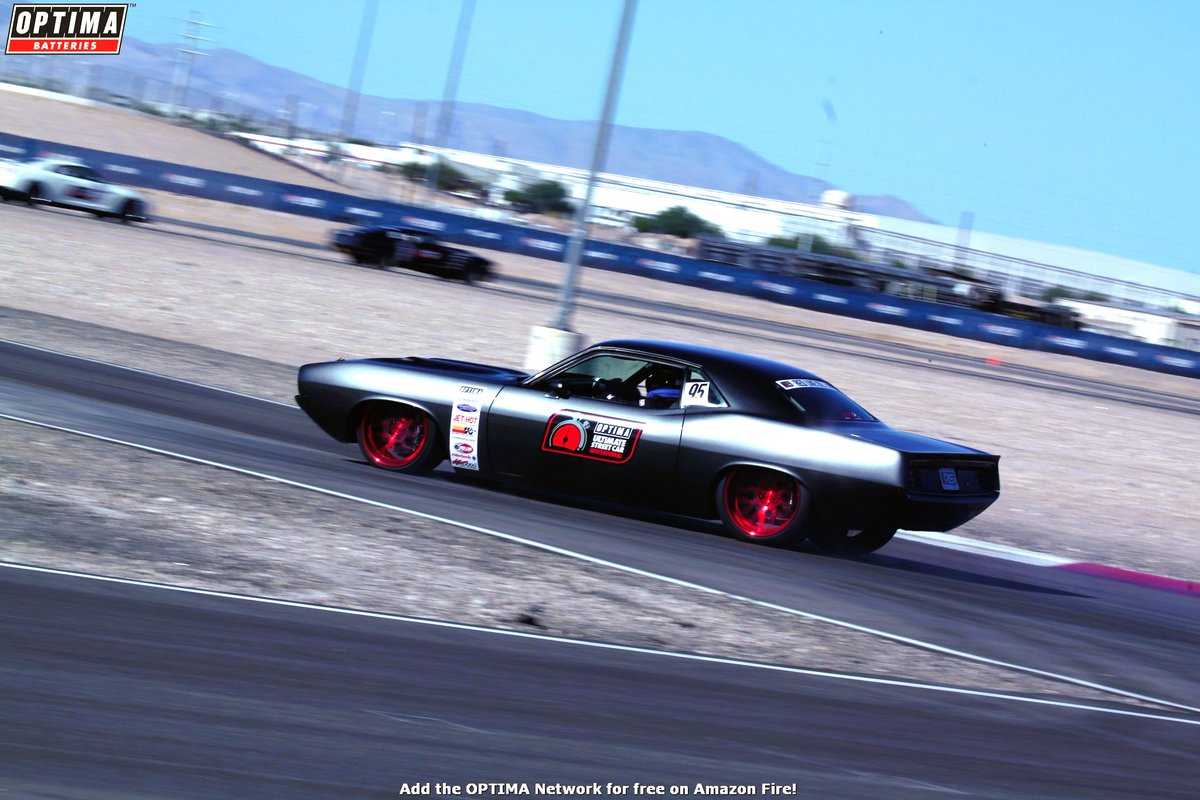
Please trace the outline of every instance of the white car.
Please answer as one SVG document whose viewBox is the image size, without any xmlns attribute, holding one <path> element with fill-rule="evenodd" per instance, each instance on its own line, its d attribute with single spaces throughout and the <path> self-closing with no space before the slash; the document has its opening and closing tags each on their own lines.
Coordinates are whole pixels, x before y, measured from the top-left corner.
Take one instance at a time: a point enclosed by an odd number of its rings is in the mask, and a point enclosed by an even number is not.
<svg viewBox="0 0 1200 800">
<path fill-rule="evenodd" d="M 94 169 L 77 160 L 62 158 L 49 158 L 22 162 L 7 161 L 0 164 L 0 200 L 23 200 L 30 204 L 41 203 L 90 212 L 102 217 L 116 217 L 125 222 L 147 221 L 148 203 L 142 195 L 131 189 L 110 182 Z"/>
</svg>

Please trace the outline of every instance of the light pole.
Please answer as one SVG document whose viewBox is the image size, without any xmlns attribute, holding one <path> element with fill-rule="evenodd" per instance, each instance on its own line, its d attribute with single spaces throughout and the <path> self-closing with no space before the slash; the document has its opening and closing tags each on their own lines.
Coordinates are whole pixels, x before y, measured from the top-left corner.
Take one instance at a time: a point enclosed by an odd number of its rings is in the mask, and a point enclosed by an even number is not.
<svg viewBox="0 0 1200 800">
<path fill-rule="evenodd" d="M 532 331 L 525 367 L 531 371 L 540 369 L 559 360 L 579 348 L 583 335 L 570 331 L 570 318 L 573 310 L 578 272 L 587 234 L 587 224 L 598 175 L 604 168 L 626 55 L 636 7 L 636 0 L 624 0 L 623 10 L 614 47 L 607 85 L 584 196 L 574 215 L 572 230 L 565 258 L 566 271 L 557 309 L 557 315 L 552 327 L 535 326 Z"/>
<path fill-rule="evenodd" d="M 345 99 L 339 139 L 343 143 L 352 136 L 357 114 L 359 97 L 366 63 L 370 48 L 376 14 L 378 9 L 378 0 L 365 0 L 358 39 L 353 62 L 350 82 Z M 335 161 L 335 180 L 341 180 L 342 160 L 338 157 Z M 336 149 L 340 155 L 341 149 L 340 144 Z"/>
<path fill-rule="evenodd" d="M 391 129 L 391 125 L 384 120 L 395 117 L 395 113 L 391 111 L 381 110 L 377 122 L 377 128 L 375 141 L 377 145 L 388 146 L 388 139 L 387 132 Z"/>
<path fill-rule="evenodd" d="M 443 98 L 439 112 L 438 125 L 435 140 L 434 160 L 427 175 L 427 184 L 431 192 L 431 205 L 437 206 L 437 183 L 440 170 L 443 149 L 447 146 L 449 134 L 453 119 L 457 90 L 467 43 L 473 18 L 475 0 L 462 0 L 458 24 L 445 86 Z"/>
</svg>

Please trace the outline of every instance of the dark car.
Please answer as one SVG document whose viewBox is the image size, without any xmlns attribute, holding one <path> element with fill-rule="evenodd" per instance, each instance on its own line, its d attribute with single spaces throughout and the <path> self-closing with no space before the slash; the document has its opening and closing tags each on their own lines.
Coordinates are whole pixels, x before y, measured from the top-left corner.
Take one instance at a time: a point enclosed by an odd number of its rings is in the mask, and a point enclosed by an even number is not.
<svg viewBox="0 0 1200 800">
<path fill-rule="evenodd" d="M 453 469 L 518 487 L 587 497 L 616 504 L 721 521 L 733 537 L 780 546 L 808 539 L 825 551 L 847 554 L 869 553 L 888 543 L 898 528 L 946 532 L 988 509 L 999 495 L 998 456 L 887 426 L 832 385 L 806 370 L 752 356 L 684 344 L 619 339 L 592 346 L 534 375 L 499 367 L 435 358 L 385 358 L 308 364 L 299 369 L 297 404 L 338 442 L 357 442 L 370 464 L 397 472 L 424 473 L 448 459 Z"/>
<path fill-rule="evenodd" d="M 408 228 L 384 226 L 367 226 L 335 231 L 332 240 L 333 249 L 349 255 L 353 263 L 381 268 L 395 266 L 445 278 L 462 280 L 469 283 L 490 277 L 492 269 L 491 261 L 472 252 L 443 244 L 426 232 Z"/>
</svg>

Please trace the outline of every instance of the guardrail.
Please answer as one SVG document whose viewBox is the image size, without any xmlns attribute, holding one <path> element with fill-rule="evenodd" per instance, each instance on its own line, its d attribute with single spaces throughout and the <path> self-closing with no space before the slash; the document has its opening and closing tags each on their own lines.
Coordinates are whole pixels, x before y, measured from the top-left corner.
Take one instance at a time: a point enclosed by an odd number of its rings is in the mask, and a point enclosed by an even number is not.
<svg viewBox="0 0 1200 800">
<path fill-rule="evenodd" d="M 1200 353 L 1093 333 L 1079 332 L 960 307 L 904 298 L 784 276 L 750 268 L 700 260 L 608 242 L 588 240 L 581 260 L 585 266 L 770 300 L 785 305 L 931 331 L 1013 347 L 1051 352 L 1200 379 Z M 17 158 L 64 156 L 83 159 L 121 183 L 356 225 L 393 225 L 423 229 L 451 242 L 554 260 L 563 259 L 568 239 L 563 234 L 387 201 L 366 199 L 347 194 L 43 141 L 0 133 L 0 157 Z"/>
</svg>

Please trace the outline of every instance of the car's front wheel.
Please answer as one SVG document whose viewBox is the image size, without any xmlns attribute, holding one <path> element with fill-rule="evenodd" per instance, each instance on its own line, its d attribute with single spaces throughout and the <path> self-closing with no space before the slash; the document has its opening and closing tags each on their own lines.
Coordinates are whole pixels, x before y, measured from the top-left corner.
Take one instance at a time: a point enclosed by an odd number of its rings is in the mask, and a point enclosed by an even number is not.
<svg viewBox="0 0 1200 800">
<path fill-rule="evenodd" d="M 479 261 L 476 261 L 471 263 L 466 267 L 461 276 L 465 284 L 473 284 L 485 280 L 488 276 L 488 269 L 486 264 Z"/>
<path fill-rule="evenodd" d="M 804 526 L 811 503 L 805 486 L 795 477 L 776 470 L 758 467 L 738 466 L 726 473 L 716 487 L 716 503 L 723 524 L 732 535 L 744 541 L 781 546 L 792 544 L 804 537 Z"/>
<path fill-rule="evenodd" d="M 374 465 L 384 469 L 413 474 L 421 474 L 435 469 L 442 459 L 436 424 L 426 412 L 412 406 L 396 403 L 379 401 L 370 403 L 362 412 L 357 432 L 357 441 L 364 456 Z"/>
<path fill-rule="evenodd" d="M 46 199 L 44 195 L 44 190 L 40 183 L 34 182 L 27 188 L 26 199 L 26 204 L 30 206 L 40 203 L 44 203 Z"/>
<path fill-rule="evenodd" d="M 121 221 L 127 224 L 144 218 L 143 206 L 139 201 L 133 200 L 127 200 L 121 207 L 118 215 Z"/>
</svg>

